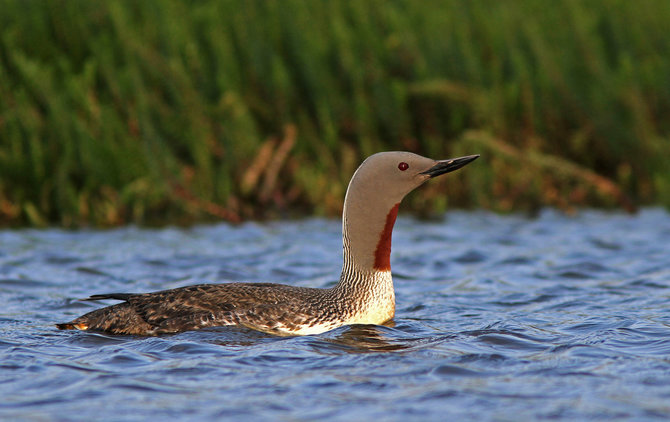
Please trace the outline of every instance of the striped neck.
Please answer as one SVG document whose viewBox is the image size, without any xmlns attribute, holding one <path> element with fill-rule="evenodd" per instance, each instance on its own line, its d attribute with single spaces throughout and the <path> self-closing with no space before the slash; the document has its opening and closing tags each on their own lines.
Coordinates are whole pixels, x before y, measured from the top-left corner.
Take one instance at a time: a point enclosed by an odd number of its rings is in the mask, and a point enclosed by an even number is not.
<svg viewBox="0 0 670 422">
<path fill-rule="evenodd" d="M 356 207 L 351 207 L 345 200 L 345 208 L 343 214 L 343 266 L 340 279 L 334 291 L 351 309 L 354 322 L 380 324 L 394 317 L 395 309 L 395 297 L 391 272 L 390 257 L 393 227 L 397 216 L 399 204 L 391 205 L 383 212 L 378 211 L 381 206 L 371 206 L 367 213 Z"/>
</svg>

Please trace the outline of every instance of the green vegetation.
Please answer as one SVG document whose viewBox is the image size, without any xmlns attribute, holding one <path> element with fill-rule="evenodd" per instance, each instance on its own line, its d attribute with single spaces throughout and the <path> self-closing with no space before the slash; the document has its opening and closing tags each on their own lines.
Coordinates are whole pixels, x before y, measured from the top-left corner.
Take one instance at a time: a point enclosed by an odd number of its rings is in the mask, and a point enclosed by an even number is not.
<svg viewBox="0 0 670 422">
<path fill-rule="evenodd" d="M 181 1 L 1 0 L 0 21 L 0 225 L 94 225 L 184 223 L 205 219 L 239 219 L 279 216 L 297 212 L 338 215 L 349 177 L 364 156 L 382 150 L 406 149 L 437 158 L 482 153 L 482 159 L 446 180 L 431 183 L 407 198 L 409 209 L 438 213 L 448 206 L 474 206 L 500 210 L 532 210 L 545 205 L 568 209 L 579 206 L 632 207 L 639 204 L 670 204 L 670 2 L 660 0 L 560 1 L 270 1 Z"/>
</svg>

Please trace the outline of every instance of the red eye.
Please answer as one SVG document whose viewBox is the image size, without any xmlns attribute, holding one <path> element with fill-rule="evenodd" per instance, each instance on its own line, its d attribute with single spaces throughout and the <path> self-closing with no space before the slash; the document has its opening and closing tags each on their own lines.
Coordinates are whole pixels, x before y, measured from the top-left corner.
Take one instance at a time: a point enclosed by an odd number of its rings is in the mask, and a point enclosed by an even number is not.
<svg viewBox="0 0 670 422">
<path fill-rule="evenodd" d="M 402 171 L 404 171 L 408 169 L 409 167 L 409 165 L 405 162 L 401 162 L 398 164 L 398 168 Z"/>
</svg>

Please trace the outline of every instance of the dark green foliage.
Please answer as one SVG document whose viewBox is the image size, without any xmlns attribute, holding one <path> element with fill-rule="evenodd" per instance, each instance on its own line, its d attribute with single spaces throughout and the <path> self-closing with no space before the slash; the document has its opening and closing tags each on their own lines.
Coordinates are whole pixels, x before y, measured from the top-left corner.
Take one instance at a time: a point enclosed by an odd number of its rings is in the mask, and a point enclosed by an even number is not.
<svg viewBox="0 0 670 422">
<path fill-rule="evenodd" d="M 185 222 L 208 217 L 234 219 L 276 215 L 287 210 L 337 215 L 350 174 L 365 156 L 381 150 L 410 150 L 436 158 L 479 153 L 484 157 L 465 170 L 414 193 L 407 202 L 416 210 L 441 211 L 448 205 L 481 206 L 499 210 L 532 209 L 542 206 L 627 206 L 633 203 L 670 205 L 670 2 L 650 0 L 593 2 L 513 1 L 179 1 L 1 0 L 0 10 L 0 224 L 62 225 Z"/>
</svg>

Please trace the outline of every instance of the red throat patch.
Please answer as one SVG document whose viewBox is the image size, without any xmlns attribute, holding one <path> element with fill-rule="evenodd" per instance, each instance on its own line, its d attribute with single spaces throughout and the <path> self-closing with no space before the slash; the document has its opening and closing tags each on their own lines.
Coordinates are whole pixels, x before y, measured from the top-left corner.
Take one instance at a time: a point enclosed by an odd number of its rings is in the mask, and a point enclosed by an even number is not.
<svg viewBox="0 0 670 422">
<path fill-rule="evenodd" d="M 400 203 L 398 203 L 387 213 L 386 222 L 383 230 L 381 233 L 375 252 L 375 256 L 374 269 L 381 271 L 390 271 L 391 267 L 390 262 L 390 257 L 392 238 L 392 232 L 397 216 Z"/>
</svg>

